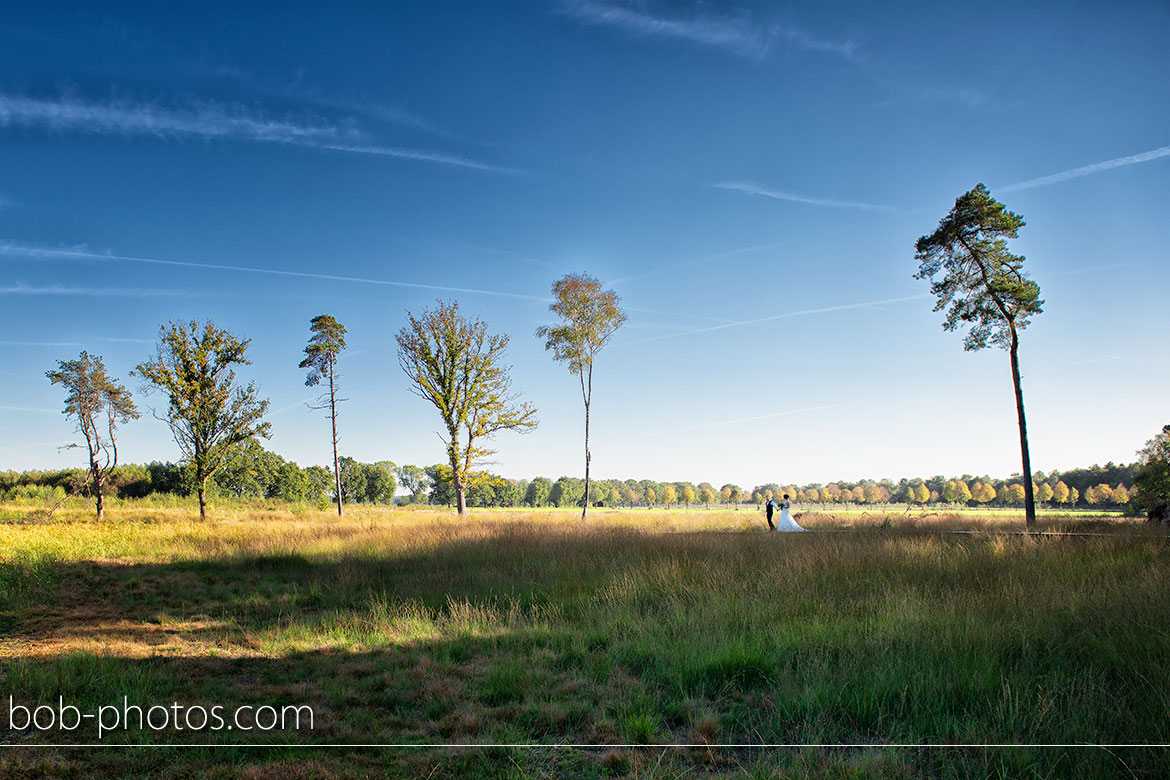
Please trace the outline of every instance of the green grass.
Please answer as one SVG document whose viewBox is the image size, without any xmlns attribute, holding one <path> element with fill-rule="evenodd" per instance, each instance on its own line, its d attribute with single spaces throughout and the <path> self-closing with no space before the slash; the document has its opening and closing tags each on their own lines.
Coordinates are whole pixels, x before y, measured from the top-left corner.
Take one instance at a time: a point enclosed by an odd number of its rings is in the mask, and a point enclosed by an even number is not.
<svg viewBox="0 0 1170 780">
<path fill-rule="evenodd" d="M 1119 537 L 1021 537 L 992 533 L 1017 526 L 1019 517 L 872 517 L 848 523 L 824 515 L 801 518 L 809 527 L 850 532 L 768 535 L 753 512 L 600 512 L 584 523 L 565 512 L 475 512 L 467 523 L 433 510 L 364 509 L 339 520 L 326 512 L 237 508 L 204 525 L 180 510 L 124 506 L 99 525 L 80 516 L 39 523 L 22 520 L 0 525 L 0 691 L 26 704 L 65 701 L 84 708 L 119 702 L 248 705 L 306 704 L 314 708 L 316 729 L 297 732 L 118 732 L 102 740 L 115 743 L 246 742 L 270 747 L 83 750 L 23 748 L 0 751 L 0 776 L 55 777 L 733 777 L 1161 777 L 1169 756 L 1160 749 L 883 747 L 893 743 L 1170 743 L 1170 601 L 1170 543 L 1145 525 L 1116 519 L 1046 517 L 1047 530 L 1108 529 Z M 646 745 L 636 748 L 305 749 L 304 744 L 395 743 Z M 0 742 L 19 744 L 93 741 L 95 733 L 13 733 L 0 711 Z M 762 743 L 851 743 L 864 747 L 764 750 Z M 979 532 L 961 536 L 936 533 L 960 526 Z"/>
</svg>

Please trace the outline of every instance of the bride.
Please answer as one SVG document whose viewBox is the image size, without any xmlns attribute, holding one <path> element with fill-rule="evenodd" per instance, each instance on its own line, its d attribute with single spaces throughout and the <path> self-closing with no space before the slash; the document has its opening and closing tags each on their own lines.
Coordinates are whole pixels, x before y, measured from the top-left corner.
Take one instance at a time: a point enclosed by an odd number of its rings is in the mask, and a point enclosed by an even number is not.
<svg viewBox="0 0 1170 780">
<path fill-rule="evenodd" d="M 775 530 L 779 532 L 797 532 L 806 530 L 797 524 L 793 519 L 790 512 L 791 503 L 788 494 L 784 494 L 783 499 L 780 503 L 781 512 L 777 521 Z"/>
</svg>

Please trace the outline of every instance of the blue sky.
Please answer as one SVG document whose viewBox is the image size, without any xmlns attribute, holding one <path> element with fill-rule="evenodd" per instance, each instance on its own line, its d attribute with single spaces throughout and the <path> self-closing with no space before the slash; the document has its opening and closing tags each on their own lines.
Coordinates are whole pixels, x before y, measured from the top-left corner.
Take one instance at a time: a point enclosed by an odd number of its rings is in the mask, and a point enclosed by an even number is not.
<svg viewBox="0 0 1170 780">
<path fill-rule="evenodd" d="M 982 4 L 977 13 L 947 4 L 694 3 L 565 2 L 247 5 L 0 4 L 0 469 L 79 465 L 57 390 L 43 372 L 86 348 L 121 377 L 150 353 L 159 325 L 172 318 L 206 318 L 254 340 L 241 379 L 257 379 L 272 402 L 273 450 L 304 465 L 328 462 L 328 421 L 303 407 L 312 394 L 298 365 L 312 315 L 331 312 L 350 329 L 343 365 L 343 451 L 360 459 L 425 464 L 443 459 L 435 412 L 409 393 L 392 340 L 408 311 L 451 297 L 510 337 L 514 386 L 540 410 L 541 428 L 526 436 L 501 434 L 493 470 L 516 478 L 581 472 L 581 401 L 573 379 L 532 334 L 546 321 L 550 282 L 567 272 L 589 272 L 619 290 L 631 318 L 596 366 L 593 447 L 595 475 L 750 484 L 1018 471 L 1018 444 L 1007 354 L 962 352 L 960 335 L 944 333 L 924 282 L 914 281 L 913 241 L 934 228 L 958 195 L 981 182 L 1028 222 L 1016 244 L 1048 304 L 1023 336 L 1021 358 L 1035 469 L 1128 460 L 1169 418 L 1166 298 L 1170 283 L 1170 11 L 1164 3 Z M 128 461 L 178 458 L 167 428 L 150 417 L 124 427 L 121 454 Z"/>
</svg>

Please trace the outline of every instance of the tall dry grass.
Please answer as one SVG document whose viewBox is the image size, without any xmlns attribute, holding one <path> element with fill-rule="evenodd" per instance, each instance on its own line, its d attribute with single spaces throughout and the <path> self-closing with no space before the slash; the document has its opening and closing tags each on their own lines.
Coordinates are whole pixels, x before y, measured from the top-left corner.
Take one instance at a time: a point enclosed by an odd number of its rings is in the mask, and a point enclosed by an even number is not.
<svg viewBox="0 0 1170 780">
<path fill-rule="evenodd" d="M 221 510 L 212 522 L 195 521 L 187 509 L 116 507 L 104 523 L 70 518 L 0 524 L 4 683 L 19 696 L 99 702 L 116 695 L 245 701 L 296 694 L 329 712 L 327 729 L 282 738 L 319 741 L 560 742 L 1040 743 L 1170 741 L 1164 714 L 1170 710 L 1170 606 L 1161 595 L 1170 583 L 1170 553 L 1165 539 L 1130 524 L 1111 522 L 1112 537 L 1012 536 L 1014 518 L 802 516 L 809 534 L 768 534 L 756 512 L 597 511 L 584 523 L 570 511 L 479 511 L 462 521 L 440 509 L 357 509 L 345 514 L 260 507 Z M 795 764 L 726 750 L 708 755 L 714 771 L 732 771 L 736 760 L 762 776 L 774 768 L 820 775 L 960 777 L 978 775 L 1074 777 L 1113 772 L 1117 764 L 1103 752 L 962 750 L 940 762 L 932 751 L 812 751 Z M 512 765 L 539 774 L 681 776 L 699 767 L 700 756 L 676 750 L 649 769 L 634 753 L 615 756 L 519 753 L 463 764 L 444 754 L 427 765 L 441 776 L 492 776 Z M 1131 771 L 1149 776 L 1160 760 L 1156 751 L 1127 758 Z M 1047 518 L 1048 530 L 1085 528 L 1085 518 Z M 383 759 L 404 772 L 422 771 L 423 758 Z M 100 765 L 107 774 L 135 769 L 113 755 Z"/>
</svg>

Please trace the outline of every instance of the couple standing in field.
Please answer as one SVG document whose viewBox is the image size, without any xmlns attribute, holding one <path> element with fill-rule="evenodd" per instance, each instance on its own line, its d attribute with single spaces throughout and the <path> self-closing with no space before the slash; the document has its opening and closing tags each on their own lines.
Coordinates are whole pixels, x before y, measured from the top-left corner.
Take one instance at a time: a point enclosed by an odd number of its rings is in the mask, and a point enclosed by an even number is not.
<svg viewBox="0 0 1170 780">
<path fill-rule="evenodd" d="M 784 494 L 782 500 L 777 503 L 770 497 L 767 502 L 765 510 L 767 522 L 771 531 L 781 532 L 794 532 L 807 530 L 797 524 L 793 519 L 790 512 L 791 503 L 788 494 Z M 780 508 L 780 515 L 774 524 L 773 520 L 774 512 L 777 506 Z"/>
</svg>

